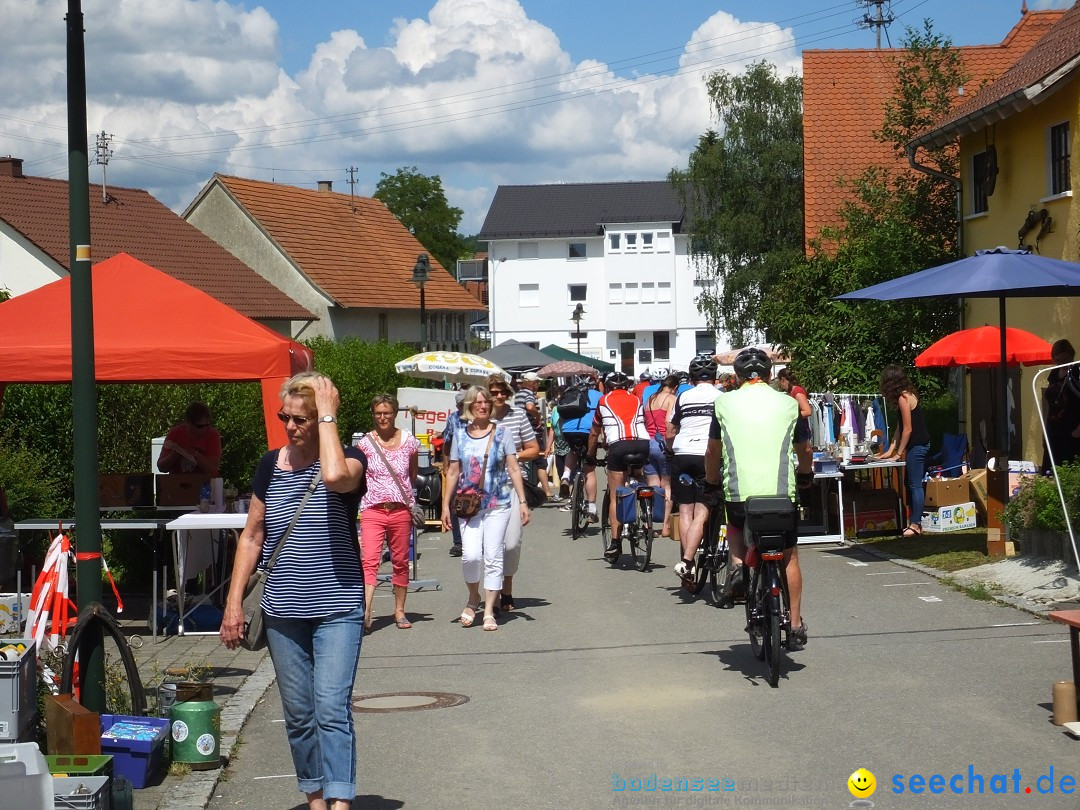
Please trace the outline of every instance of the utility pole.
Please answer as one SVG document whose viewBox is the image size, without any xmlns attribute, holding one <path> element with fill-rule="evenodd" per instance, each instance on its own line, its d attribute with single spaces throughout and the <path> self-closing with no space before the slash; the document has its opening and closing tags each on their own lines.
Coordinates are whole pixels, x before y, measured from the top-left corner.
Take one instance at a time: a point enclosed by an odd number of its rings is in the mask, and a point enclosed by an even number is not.
<svg viewBox="0 0 1080 810">
<path fill-rule="evenodd" d="M 107 181 L 107 165 L 113 153 L 111 149 L 111 141 L 114 136 L 103 131 L 97 135 L 96 142 L 95 163 L 102 166 L 102 199 L 104 204 L 108 204 Z"/>
<path fill-rule="evenodd" d="M 347 167 L 348 180 L 347 181 L 350 186 L 351 206 L 353 213 L 356 213 L 355 196 L 355 186 L 357 182 L 356 175 L 358 168 L 354 166 Z"/>
<path fill-rule="evenodd" d="M 860 19 L 855 20 L 855 24 L 861 28 L 874 28 L 876 37 L 876 48 L 881 49 L 881 35 L 882 29 L 886 29 L 896 19 L 891 10 L 891 0 L 856 0 L 857 4 L 867 9 L 867 13 Z M 870 12 L 872 6 L 875 11 L 872 17 Z"/>
</svg>

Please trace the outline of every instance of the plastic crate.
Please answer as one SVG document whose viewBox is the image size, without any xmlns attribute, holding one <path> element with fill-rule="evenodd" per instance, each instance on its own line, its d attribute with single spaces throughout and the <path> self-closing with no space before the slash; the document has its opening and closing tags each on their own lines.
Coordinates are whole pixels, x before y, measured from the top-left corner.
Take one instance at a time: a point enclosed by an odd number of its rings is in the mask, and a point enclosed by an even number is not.
<svg viewBox="0 0 1080 810">
<path fill-rule="evenodd" d="M 113 776 L 112 755 L 100 755 L 64 754 L 62 755 L 45 755 L 49 771 L 54 776 Z"/>
<path fill-rule="evenodd" d="M 112 810 L 110 776 L 81 776 L 79 777 L 53 777 L 53 797 L 55 810 Z"/>
<path fill-rule="evenodd" d="M 163 763 L 164 744 L 169 732 L 170 720 L 163 718 L 143 717 L 103 714 L 101 718 L 102 730 L 101 744 L 102 752 L 113 755 L 113 771 L 115 775 L 126 777 L 136 789 L 144 789 Z M 130 738 L 125 733 L 119 738 L 110 733 L 117 724 L 124 724 L 123 729 L 141 731 L 137 738 Z"/>
<path fill-rule="evenodd" d="M 0 743 L 0 801 L 5 808 L 54 808 L 52 788 L 53 777 L 48 773 L 46 762 L 36 743 L 4 744 Z"/>
<path fill-rule="evenodd" d="M 15 661 L 0 656 L 0 741 L 14 741 L 20 739 L 29 727 L 36 713 L 36 687 L 37 653 L 36 643 L 30 639 L 0 639 L 0 649 L 22 645 L 26 648 Z"/>
</svg>

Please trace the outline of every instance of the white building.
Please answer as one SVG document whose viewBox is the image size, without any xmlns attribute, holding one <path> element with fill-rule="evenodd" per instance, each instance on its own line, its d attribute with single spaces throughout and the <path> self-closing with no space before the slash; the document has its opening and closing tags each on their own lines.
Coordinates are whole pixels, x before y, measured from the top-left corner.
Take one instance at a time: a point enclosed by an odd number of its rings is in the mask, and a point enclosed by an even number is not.
<svg viewBox="0 0 1080 810">
<path fill-rule="evenodd" d="M 613 363 L 631 376 L 658 367 L 685 369 L 696 353 L 717 351 L 716 338 L 695 304 L 700 290 L 689 251 L 688 236 L 682 232 L 685 210 L 670 183 L 660 181 L 499 187 L 478 238 L 488 243 L 489 271 L 489 315 L 492 346 L 511 338 L 538 348 L 554 344 Z M 578 331 L 573 315 L 579 303 L 583 308 Z"/>
</svg>

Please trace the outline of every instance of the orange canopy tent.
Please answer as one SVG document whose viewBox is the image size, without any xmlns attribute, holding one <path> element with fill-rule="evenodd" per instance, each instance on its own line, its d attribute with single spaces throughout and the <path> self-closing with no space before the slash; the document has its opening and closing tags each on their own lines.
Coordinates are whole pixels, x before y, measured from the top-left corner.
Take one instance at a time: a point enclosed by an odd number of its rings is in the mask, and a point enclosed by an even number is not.
<svg viewBox="0 0 1080 810">
<path fill-rule="evenodd" d="M 210 296 L 122 252 L 92 267 L 96 380 L 102 382 L 260 381 L 268 447 L 282 446 L 287 438 L 276 415 L 280 408 L 280 386 L 293 374 L 313 366 L 310 350 L 239 313 Z M 70 278 L 64 278 L 0 304 L 0 397 L 5 383 L 58 383 L 72 380 Z"/>
</svg>

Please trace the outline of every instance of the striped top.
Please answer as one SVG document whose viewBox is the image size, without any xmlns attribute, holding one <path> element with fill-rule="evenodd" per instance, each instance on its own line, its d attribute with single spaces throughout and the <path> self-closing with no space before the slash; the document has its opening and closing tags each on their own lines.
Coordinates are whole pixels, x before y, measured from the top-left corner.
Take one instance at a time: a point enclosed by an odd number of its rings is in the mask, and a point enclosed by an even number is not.
<svg viewBox="0 0 1080 810">
<path fill-rule="evenodd" d="M 364 604 L 364 588 L 356 524 L 359 493 L 339 493 L 328 490 L 321 478 L 267 579 L 261 606 L 268 615 L 285 618 L 319 618 L 352 610 Z M 265 535 L 259 566 L 264 568 L 291 521 L 320 463 L 295 471 L 284 470 L 276 465 L 279 450 L 272 450 L 263 456 L 255 472 L 252 491 L 266 504 Z M 344 449 L 345 457 L 358 459 L 367 466 L 363 452 L 352 447 Z"/>
<path fill-rule="evenodd" d="M 513 439 L 516 451 L 521 453 L 526 443 L 537 441 L 536 433 L 529 420 L 525 410 L 515 406 L 510 408 L 505 416 L 500 418 L 492 417 L 491 421 L 497 424 L 501 422 L 505 424 Z"/>
</svg>

